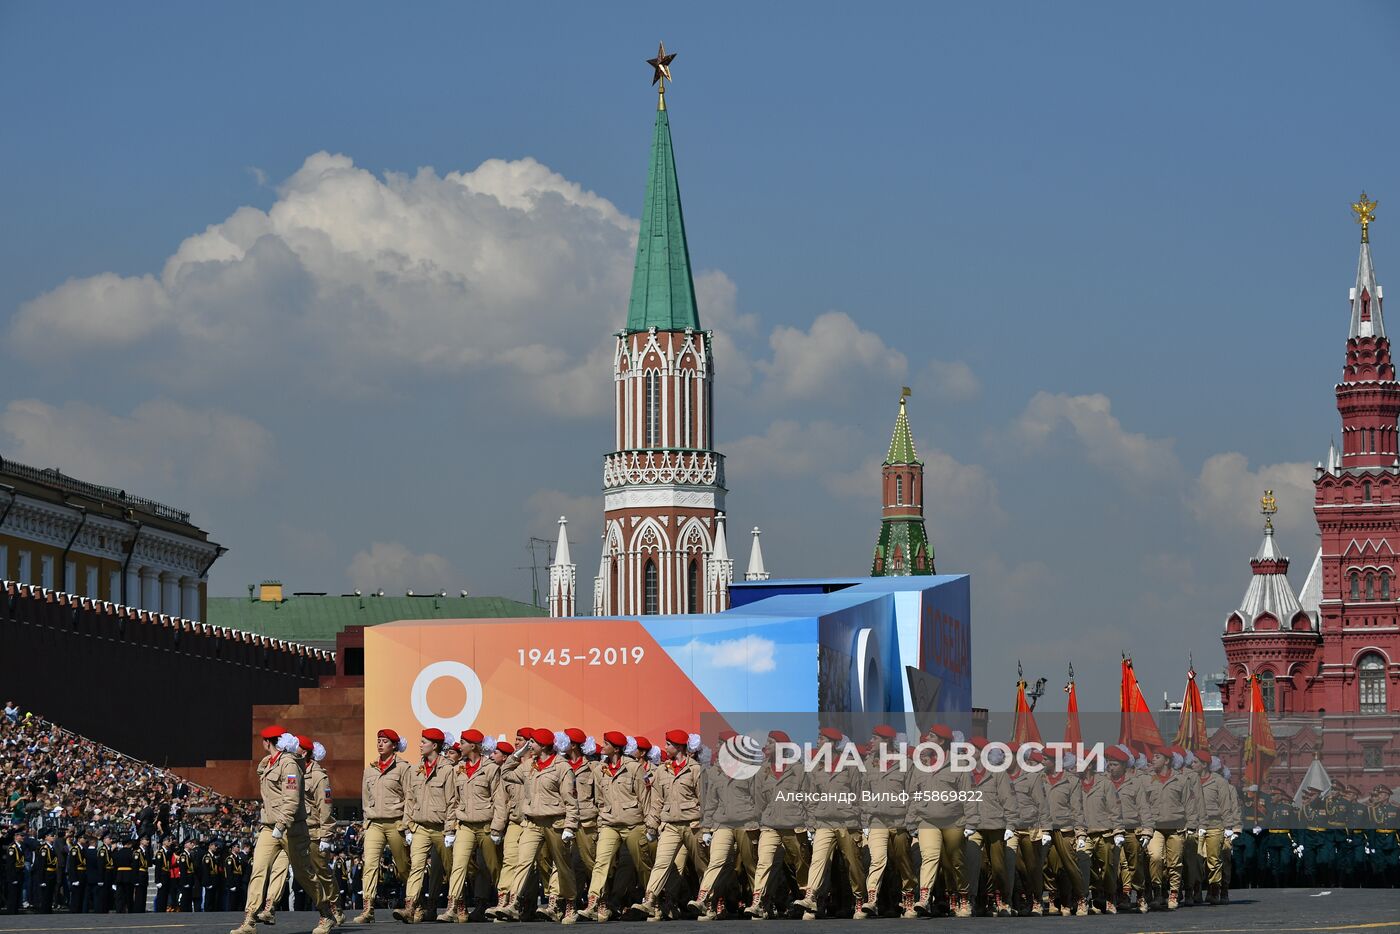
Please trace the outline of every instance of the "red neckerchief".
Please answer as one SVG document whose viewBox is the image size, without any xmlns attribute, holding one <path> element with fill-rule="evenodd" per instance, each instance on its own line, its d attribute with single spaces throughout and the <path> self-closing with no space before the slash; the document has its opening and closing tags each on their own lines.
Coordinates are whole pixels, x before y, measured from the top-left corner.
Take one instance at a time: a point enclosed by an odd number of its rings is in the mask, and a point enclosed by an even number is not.
<svg viewBox="0 0 1400 934">
<path fill-rule="evenodd" d="M 971 777 L 973 784 L 980 784 L 982 780 L 986 777 L 987 773 L 985 770 L 975 768 L 971 774 Z"/>
<path fill-rule="evenodd" d="M 392 766 L 396 758 L 391 754 L 387 759 L 380 760 L 376 763 L 382 775 Z"/>
<path fill-rule="evenodd" d="M 578 771 L 587 761 L 584 756 L 580 756 L 576 759 L 566 760 L 573 771 Z"/>
<path fill-rule="evenodd" d="M 1158 773 L 1154 773 L 1154 777 L 1161 783 L 1166 783 L 1171 778 L 1172 774 L 1171 770 L 1169 768 L 1165 775 Z"/>
<path fill-rule="evenodd" d="M 271 757 L 269 762 L 269 766 L 276 764 L 282 753 L 278 749 Z"/>
<path fill-rule="evenodd" d="M 783 767 L 779 766 L 775 763 L 770 764 L 770 769 L 775 777 L 776 778 L 780 778 L 784 770 Z"/>
<path fill-rule="evenodd" d="M 1056 773 L 1052 773 L 1047 776 L 1047 780 L 1049 784 L 1054 785 L 1060 783 L 1064 777 L 1064 772 L 1058 772 Z"/>
<path fill-rule="evenodd" d="M 1121 787 L 1121 785 L 1127 781 L 1128 775 L 1125 773 L 1122 779 L 1111 779 L 1116 789 Z"/>
<path fill-rule="evenodd" d="M 610 777 L 615 777 L 621 769 L 623 764 L 621 758 L 615 763 L 605 763 L 605 767 L 608 771 Z"/>
<path fill-rule="evenodd" d="M 1094 777 L 1092 773 L 1089 773 L 1086 778 L 1081 779 L 1081 786 L 1084 791 L 1088 791 L 1092 789 L 1094 782 Z"/>
<path fill-rule="evenodd" d="M 549 767 L 553 762 L 556 756 L 556 753 L 552 753 L 547 757 L 539 757 L 536 759 L 535 766 L 536 771 L 541 771 Z"/>
<path fill-rule="evenodd" d="M 469 779 L 478 771 L 484 760 L 479 758 L 474 764 L 466 761 L 463 762 L 463 768 L 466 775 Z"/>
<path fill-rule="evenodd" d="M 670 766 L 673 772 L 673 775 L 679 775 L 688 764 L 689 760 L 683 757 L 682 758 L 674 759 L 670 762 Z"/>
<path fill-rule="evenodd" d="M 1200 780 L 1202 785 L 1206 783 L 1209 779 L 1211 773 L 1207 772 L 1204 772 Z"/>
<path fill-rule="evenodd" d="M 425 758 L 423 764 L 424 771 L 427 778 L 431 778 L 437 762 L 436 758 L 429 760 Z"/>
</svg>

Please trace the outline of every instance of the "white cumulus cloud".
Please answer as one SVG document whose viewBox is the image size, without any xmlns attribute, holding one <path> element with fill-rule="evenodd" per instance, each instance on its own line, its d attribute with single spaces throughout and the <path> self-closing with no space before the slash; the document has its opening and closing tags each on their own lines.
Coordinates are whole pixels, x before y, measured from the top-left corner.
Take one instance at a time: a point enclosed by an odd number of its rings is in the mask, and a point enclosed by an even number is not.
<svg viewBox="0 0 1400 934">
<path fill-rule="evenodd" d="M 685 647 L 714 667 L 742 669 L 751 673 L 767 673 L 777 668 L 774 656 L 776 645 L 772 640 L 751 634 L 738 638 L 709 643 L 694 639 Z"/>
<path fill-rule="evenodd" d="M 1033 396 L 1014 425 L 1015 434 L 1030 448 L 1041 446 L 1060 433 L 1074 440 L 1088 461 L 1127 482 L 1134 483 L 1172 478 L 1180 473 L 1180 465 L 1172 449 L 1172 441 L 1127 431 L 1113 414 L 1110 398 L 1103 394 L 1072 395 L 1040 391 Z"/>
<path fill-rule="evenodd" d="M 907 377 L 908 363 L 904 354 L 888 345 L 878 334 L 860 328 L 850 316 L 842 312 L 830 311 L 818 316 L 807 330 L 784 326 L 774 328 L 769 339 L 772 359 L 758 363 L 768 382 L 769 391 L 781 399 L 807 400 L 841 398 L 868 382 L 897 386 Z"/>
<path fill-rule="evenodd" d="M 431 593 L 445 590 L 454 595 L 461 589 L 461 581 L 448 559 L 434 553 L 415 553 L 399 542 L 373 542 L 370 547 L 355 554 L 345 573 L 351 588 L 369 592 L 382 588 L 388 594 L 401 594 L 411 590 L 417 593 Z"/>
</svg>

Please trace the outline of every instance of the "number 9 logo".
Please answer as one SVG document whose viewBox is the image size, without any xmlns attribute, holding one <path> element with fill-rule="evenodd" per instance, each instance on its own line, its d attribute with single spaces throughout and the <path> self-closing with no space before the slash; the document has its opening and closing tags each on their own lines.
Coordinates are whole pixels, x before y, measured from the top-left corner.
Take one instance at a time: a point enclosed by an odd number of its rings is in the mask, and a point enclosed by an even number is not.
<svg viewBox="0 0 1400 934">
<path fill-rule="evenodd" d="M 479 677 L 468 665 L 455 661 L 439 661 L 424 667 L 415 679 L 411 693 L 411 706 L 416 719 L 425 726 L 435 726 L 458 736 L 472 726 L 480 711 L 483 699 L 483 691 Z M 466 698 L 461 711 L 451 717 L 443 717 L 436 714 L 430 709 L 427 700 L 428 691 L 434 682 L 443 677 L 455 678 L 464 688 Z"/>
</svg>

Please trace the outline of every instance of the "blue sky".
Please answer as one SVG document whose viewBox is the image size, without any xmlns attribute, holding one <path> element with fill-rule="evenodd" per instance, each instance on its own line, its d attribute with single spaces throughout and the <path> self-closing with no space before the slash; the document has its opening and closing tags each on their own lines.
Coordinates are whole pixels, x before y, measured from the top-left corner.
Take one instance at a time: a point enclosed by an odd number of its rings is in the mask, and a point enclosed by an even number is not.
<svg viewBox="0 0 1400 934">
<path fill-rule="evenodd" d="M 644 63 L 662 37 L 678 55 L 669 105 L 703 322 L 720 334 L 718 435 L 728 456 L 735 553 L 748 556 L 742 530 L 760 524 L 770 568 L 785 576 L 858 573 L 866 567 L 879 515 L 871 462 L 884 453 L 900 384 L 915 386 L 910 418 L 929 467 L 930 525 L 942 570 L 973 573 L 975 701 L 1009 703 L 1016 643 L 1054 678 L 1073 659 L 1086 706 L 1113 706 L 1117 651 L 1135 651 L 1149 698 L 1179 692 L 1185 647 L 1218 664 L 1220 626 L 1243 592 L 1259 530 L 1253 502 L 1267 482 L 1280 488 L 1280 535 L 1299 585 L 1313 548 L 1308 471 L 1338 426 L 1330 391 L 1341 364 L 1357 234 L 1346 206 L 1363 186 L 1381 201 L 1373 243 L 1381 283 L 1400 265 L 1400 140 L 1387 88 L 1400 87 L 1400 10 L 1392 4 L 959 5 L 707 4 L 704 8 L 351 4 L 109 5 L 0 3 L 0 204 L 0 317 L 5 349 L 0 452 L 181 504 L 232 551 L 212 572 L 216 594 L 276 576 L 298 589 L 438 587 L 527 597 L 525 540 L 568 511 L 585 606 L 597 557 L 599 462 L 609 439 L 607 334 L 622 322 L 654 103 Z"/>
</svg>

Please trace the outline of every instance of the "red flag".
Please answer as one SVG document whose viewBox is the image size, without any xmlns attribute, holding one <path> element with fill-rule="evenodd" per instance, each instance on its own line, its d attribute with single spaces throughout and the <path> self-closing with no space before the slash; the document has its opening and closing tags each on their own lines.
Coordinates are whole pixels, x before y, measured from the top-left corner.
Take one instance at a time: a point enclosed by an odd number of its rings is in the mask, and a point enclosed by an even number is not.
<svg viewBox="0 0 1400 934">
<path fill-rule="evenodd" d="M 1067 706 L 1067 716 L 1064 742 L 1070 745 L 1072 749 L 1077 747 L 1083 740 L 1080 725 L 1079 710 L 1075 682 L 1071 679 L 1064 688 L 1068 695 Z"/>
<path fill-rule="evenodd" d="M 1205 716 L 1202 698 L 1196 679 L 1196 673 L 1193 668 L 1188 671 L 1188 680 L 1183 699 L 1180 719 L 1175 739 L 1175 744 L 1189 750 L 1209 749 Z"/>
<path fill-rule="evenodd" d="M 1249 734 L 1245 741 L 1244 754 L 1245 784 L 1262 787 L 1264 779 L 1276 756 L 1276 749 L 1257 677 L 1251 677 Z"/>
<path fill-rule="evenodd" d="M 1122 662 L 1122 680 L 1120 690 L 1120 735 L 1119 742 L 1139 753 L 1148 754 L 1153 748 L 1165 746 L 1150 709 L 1141 692 L 1130 659 L 1124 658 Z"/>
<path fill-rule="evenodd" d="M 1018 679 L 1014 725 L 1012 741 L 1016 743 L 1032 742 L 1038 744 L 1043 745 L 1040 733 L 1026 696 L 1026 682 Z"/>
</svg>

